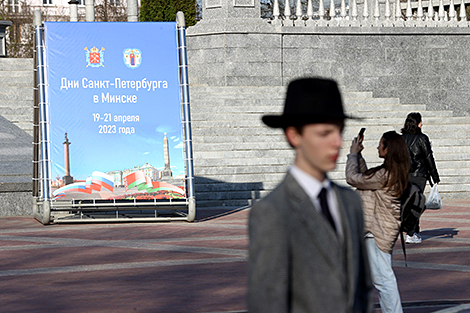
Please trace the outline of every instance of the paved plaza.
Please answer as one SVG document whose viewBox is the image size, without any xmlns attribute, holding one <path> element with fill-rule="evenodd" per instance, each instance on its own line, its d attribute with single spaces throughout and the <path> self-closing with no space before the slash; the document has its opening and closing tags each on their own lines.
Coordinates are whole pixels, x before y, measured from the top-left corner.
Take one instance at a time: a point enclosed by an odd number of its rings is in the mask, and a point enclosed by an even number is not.
<svg viewBox="0 0 470 313">
<path fill-rule="evenodd" d="M 196 222 L 101 224 L 64 224 L 44 226 L 30 217 L 0 217 L 0 312 L 170 312 L 225 313 L 246 312 L 245 297 L 246 292 L 247 224 L 249 208 L 198 210 Z M 444 200 L 444 209 L 437 211 L 426 211 L 422 219 L 422 234 L 424 241 L 419 245 L 407 245 L 408 268 L 405 264 L 400 243 L 397 243 L 394 253 L 394 265 L 406 313 L 445 312 L 470 312 L 470 200 Z"/>
</svg>

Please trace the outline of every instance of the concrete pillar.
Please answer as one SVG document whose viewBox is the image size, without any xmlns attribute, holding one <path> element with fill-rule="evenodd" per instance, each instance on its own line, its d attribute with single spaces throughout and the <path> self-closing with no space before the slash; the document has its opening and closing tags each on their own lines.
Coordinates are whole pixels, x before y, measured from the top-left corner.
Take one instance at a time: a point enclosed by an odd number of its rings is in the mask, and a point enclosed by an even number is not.
<svg viewBox="0 0 470 313">
<path fill-rule="evenodd" d="M 127 3 L 127 8 L 128 22 L 138 22 L 139 20 L 138 11 L 138 7 L 137 0 L 128 0 Z"/>
<path fill-rule="evenodd" d="M 78 4 L 79 4 L 78 0 L 72 0 L 67 3 L 70 5 L 70 21 L 73 22 L 78 22 Z"/>
<path fill-rule="evenodd" d="M 42 15 L 40 10 L 35 10 L 33 14 L 33 26 L 41 26 L 42 24 Z"/>
<path fill-rule="evenodd" d="M 95 20 L 94 1 L 95 0 L 85 0 L 85 11 L 86 21 L 89 22 L 94 22 Z"/>
</svg>

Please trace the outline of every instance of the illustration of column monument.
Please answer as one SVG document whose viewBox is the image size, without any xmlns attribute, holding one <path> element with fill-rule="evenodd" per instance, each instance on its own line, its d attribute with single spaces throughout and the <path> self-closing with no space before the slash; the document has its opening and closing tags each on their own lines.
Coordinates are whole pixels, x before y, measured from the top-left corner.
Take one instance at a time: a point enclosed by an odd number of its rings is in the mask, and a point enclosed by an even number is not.
<svg viewBox="0 0 470 313">
<path fill-rule="evenodd" d="M 64 160 L 65 174 L 63 178 L 63 181 L 64 185 L 68 185 L 73 183 L 73 178 L 70 174 L 70 164 L 69 145 L 72 143 L 68 140 L 67 133 L 65 133 L 65 141 L 63 142 L 64 146 Z"/>
</svg>

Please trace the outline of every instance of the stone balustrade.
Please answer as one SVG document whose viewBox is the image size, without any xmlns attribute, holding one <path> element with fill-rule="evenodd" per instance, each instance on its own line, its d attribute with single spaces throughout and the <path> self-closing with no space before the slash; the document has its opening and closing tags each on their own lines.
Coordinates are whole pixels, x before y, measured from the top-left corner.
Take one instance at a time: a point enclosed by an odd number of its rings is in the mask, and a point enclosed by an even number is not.
<svg viewBox="0 0 470 313">
<path fill-rule="evenodd" d="M 426 7 L 421 0 L 417 1 L 417 4 L 408 0 L 404 9 L 404 2 L 390 0 L 352 0 L 346 5 L 346 0 L 342 0 L 338 7 L 334 1 L 330 1 L 329 8 L 325 7 L 324 0 L 319 0 L 318 8 L 315 12 L 312 0 L 308 0 L 306 11 L 302 5 L 301 0 L 285 0 L 284 7 L 284 12 L 281 12 L 279 0 L 274 0 L 273 9 L 273 19 L 269 21 L 273 25 L 305 27 L 306 26 L 355 27 L 469 27 L 466 14 L 465 5 L 465 0 L 452 0 L 448 1 L 440 0 L 438 6 L 435 7 L 437 3 L 433 1 L 426 1 Z"/>
</svg>

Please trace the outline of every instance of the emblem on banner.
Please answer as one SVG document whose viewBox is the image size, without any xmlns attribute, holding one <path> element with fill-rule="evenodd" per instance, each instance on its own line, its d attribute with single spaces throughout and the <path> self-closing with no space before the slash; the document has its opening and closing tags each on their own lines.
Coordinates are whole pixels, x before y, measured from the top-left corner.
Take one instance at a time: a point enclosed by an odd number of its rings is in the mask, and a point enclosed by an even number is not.
<svg viewBox="0 0 470 313">
<path fill-rule="evenodd" d="M 105 50 L 102 46 L 101 50 L 100 50 L 94 46 L 94 47 L 89 50 L 86 46 L 85 48 L 86 54 L 87 67 L 91 66 L 92 67 L 98 67 L 103 66 L 104 68 L 103 62 L 104 64 L 104 50 Z"/>
<path fill-rule="evenodd" d="M 124 50 L 123 55 L 124 62 L 126 66 L 133 69 L 139 67 L 142 59 L 141 52 L 139 49 L 128 49 Z"/>
</svg>

